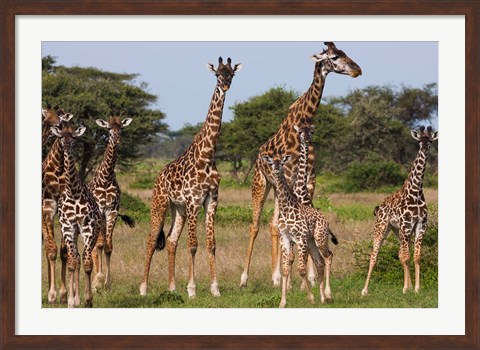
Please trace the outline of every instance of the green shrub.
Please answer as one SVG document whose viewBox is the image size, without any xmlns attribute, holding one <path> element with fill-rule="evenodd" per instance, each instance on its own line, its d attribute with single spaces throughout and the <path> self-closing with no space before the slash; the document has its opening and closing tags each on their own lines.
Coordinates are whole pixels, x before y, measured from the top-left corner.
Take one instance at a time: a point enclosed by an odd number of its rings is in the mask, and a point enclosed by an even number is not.
<svg viewBox="0 0 480 350">
<path fill-rule="evenodd" d="M 375 190 L 380 187 L 385 186 L 397 186 L 401 185 L 406 177 L 406 175 L 398 164 L 392 161 L 369 161 L 361 163 L 359 162 L 352 163 L 347 170 L 345 178 L 345 190 L 348 192 L 356 192 L 368 190 Z"/>
<path fill-rule="evenodd" d="M 150 208 L 142 201 L 140 197 L 132 195 L 126 192 L 121 192 L 121 200 L 120 213 L 124 215 L 128 215 L 136 221 L 149 221 L 150 217 Z"/>
</svg>

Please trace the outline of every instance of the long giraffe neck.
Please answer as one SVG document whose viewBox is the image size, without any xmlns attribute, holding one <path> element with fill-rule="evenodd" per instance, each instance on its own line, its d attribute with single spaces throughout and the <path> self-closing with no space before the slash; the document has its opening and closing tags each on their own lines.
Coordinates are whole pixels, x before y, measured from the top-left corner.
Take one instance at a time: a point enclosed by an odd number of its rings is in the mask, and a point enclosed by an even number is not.
<svg viewBox="0 0 480 350">
<path fill-rule="evenodd" d="M 405 182 L 404 187 L 409 194 L 420 194 L 423 190 L 423 180 L 426 168 L 429 148 L 429 146 L 421 146 L 414 161 L 408 177 Z"/>
<path fill-rule="evenodd" d="M 60 139 L 57 138 L 54 142 L 50 150 L 42 163 L 42 171 L 44 171 L 48 165 L 48 167 L 54 169 L 59 173 L 63 173 L 64 165 L 64 157 L 63 148 Z"/>
<path fill-rule="evenodd" d="M 209 160 L 213 159 L 215 154 L 217 141 L 219 136 L 225 99 L 225 92 L 217 85 L 214 91 L 206 119 L 200 131 L 195 138 L 200 149 L 200 156 L 202 160 Z"/>
<path fill-rule="evenodd" d="M 288 116 L 282 124 L 297 125 L 306 123 L 307 125 L 311 125 L 312 119 L 318 108 L 321 100 L 326 79 L 328 73 L 324 68 L 323 62 L 321 61 L 315 64 L 313 81 L 307 91 L 290 106 Z"/>
<path fill-rule="evenodd" d="M 276 193 L 278 201 L 280 212 L 285 212 L 290 208 L 297 202 L 295 196 L 291 192 L 288 185 L 287 181 L 282 171 L 279 173 L 275 174 L 276 186 Z"/>
<path fill-rule="evenodd" d="M 303 137 L 301 137 L 300 155 L 298 159 L 297 172 L 297 177 L 293 187 L 293 191 L 300 203 L 308 205 L 311 204 L 311 199 L 307 188 L 308 172 L 307 174 L 308 160 L 308 148 L 309 146 L 306 142 Z"/>
<path fill-rule="evenodd" d="M 82 192 L 82 183 L 79 179 L 76 168 L 76 164 L 71 151 L 68 147 L 64 147 L 64 156 L 65 178 L 65 187 L 66 191 L 70 196 L 74 197 Z"/>
<path fill-rule="evenodd" d="M 121 141 L 117 138 L 120 136 L 110 136 L 109 141 L 104 153 L 104 156 L 101 163 L 92 180 L 92 182 L 97 183 L 101 182 L 102 183 L 111 182 L 115 177 L 115 168 L 117 156 L 118 146 Z"/>
</svg>

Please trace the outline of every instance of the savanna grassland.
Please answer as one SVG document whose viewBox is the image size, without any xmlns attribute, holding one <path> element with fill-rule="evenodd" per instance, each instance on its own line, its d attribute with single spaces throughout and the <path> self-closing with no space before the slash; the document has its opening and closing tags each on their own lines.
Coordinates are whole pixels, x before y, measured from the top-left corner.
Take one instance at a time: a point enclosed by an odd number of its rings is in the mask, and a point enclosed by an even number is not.
<svg viewBox="0 0 480 350">
<path fill-rule="evenodd" d="M 271 248 L 268 223 L 273 211 L 273 190 L 270 194 L 262 214 L 260 231 L 255 243 L 247 288 L 239 287 L 249 236 L 249 226 L 251 222 L 251 195 L 249 186 L 236 184 L 228 177 L 228 167 L 219 166 L 223 177 L 220 188 L 220 196 L 216 219 L 216 242 L 217 274 L 221 297 L 216 298 L 211 295 L 205 241 L 204 214 L 200 214 L 197 234 L 199 245 L 196 256 L 196 270 L 197 298 L 189 299 L 187 295 L 188 271 L 185 227 L 179 242 L 176 263 L 176 292 L 168 292 L 167 251 L 155 252 L 151 265 L 148 294 L 145 298 L 139 295 L 139 287 L 144 269 L 146 240 L 149 232 L 149 209 L 153 182 L 165 162 L 150 160 L 137 165 L 128 171 L 117 170 L 117 177 L 123 192 L 121 213 L 134 217 L 138 225 L 132 229 L 118 219 L 114 234 L 114 250 L 112 256 L 112 290 L 99 289 L 94 295 L 93 306 L 100 308 L 151 308 L 155 307 L 182 308 L 275 308 L 279 306 L 281 290 L 271 286 Z M 328 218 L 333 232 L 338 236 L 339 245 L 330 244 L 330 249 L 334 252 L 331 284 L 334 301 L 330 304 L 321 304 L 319 300 L 318 282 L 314 288 L 315 304 L 311 305 L 306 298 L 306 292 L 300 290 L 300 279 L 296 269 L 296 260 L 293 269 L 293 287 L 287 297 L 287 307 L 304 308 L 314 307 L 343 308 L 434 308 L 438 306 L 438 263 L 437 246 L 438 236 L 437 215 L 438 197 L 436 188 L 425 188 L 426 199 L 429 206 L 429 225 L 422 249 L 421 290 L 418 294 L 411 291 L 403 295 L 403 271 L 398 258 L 398 243 L 392 233 L 385 241 L 369 287 L 369 295 L 362 298 L 361 293 L 365 280 L 371 246 L 374 219 L 373 210 L 395 188 L 386 188 L 379 192 L 346 193 L 332 190 L 338 187 L 339 178 L 325 175 L 317 178 L 314 206 L 322 210 Z M 45 257 L 42 253 L 42 307 L 66 307 L 66 304 L 47 304 L 47 274 Z M 57 259 L 57 291 L 60 278 L 60 261 Z M 167 217 L 165 232 L 170 228 L 170 218 Z M 59 242 L 60 230 L 56 224 L 56 237 Z M 85 275 L 81 269 L 81 285 Z M 414 278 L 413 264 L 411 260 L 411 271 Z M 83 301 L 83 284 L 80 289 Z"/>
</svg>

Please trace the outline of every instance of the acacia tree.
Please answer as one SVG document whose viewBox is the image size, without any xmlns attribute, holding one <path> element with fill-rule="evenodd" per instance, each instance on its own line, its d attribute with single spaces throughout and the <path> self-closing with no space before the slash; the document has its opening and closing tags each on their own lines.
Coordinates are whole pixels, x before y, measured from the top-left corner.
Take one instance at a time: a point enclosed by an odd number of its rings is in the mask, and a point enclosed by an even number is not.
<svg viewBox="0 0 480 350">
<path fill-rule="evenodd" d="M 87 127 L 87 133 L 79 139 L 76 151 L 79 162 L 79 175 L 83 181 L 100 161 L 108 140 L 108 132 L 104 129 L 97 126 L 94 120 L 100 118 L 105 119 L 111 115 L 116 114 L 126 118 L 130 117 L 134 119 L 127 132 L 122 133 L 122 142 L 119 149 L 118 163 L 122 166 L 139 157 L 139 147 L 144 144 L 149 143 L 158 132 L 165 132 L 168 128 L 166 124 L 162 122 L 165 116 L 161 111 L 152 109 L 151 105 L 156 101 L 157 97 L 147 92 L 147 83 L 136 84 L 135 79 L 139 76 L 135 74 L 122 74 L 103 71 L 96 68 L 90 68 L 55 66 L 56 60 L 51 56 L 47 56 L 42 59 L 42 105 L 59 106 L 67 112 L 74 115 L 73 121 L 77 124 L 81 124 Z"/>
</svg>

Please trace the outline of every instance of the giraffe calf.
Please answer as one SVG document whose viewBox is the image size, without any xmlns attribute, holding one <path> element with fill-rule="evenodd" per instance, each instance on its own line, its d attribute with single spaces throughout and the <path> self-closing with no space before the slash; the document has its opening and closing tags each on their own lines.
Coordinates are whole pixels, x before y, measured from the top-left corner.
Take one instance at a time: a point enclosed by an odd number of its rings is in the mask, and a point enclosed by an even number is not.
<svg viewBox="0 0 480 350">
<path fill-rule="evenodd" d="M 307 299 L 313 303 L 314 297 L 310 285 L 307 280 L 307 259 L 309 254 L 317 268 L 321 302 L 332 301 L 332 295 L 330 287 L 330 272 L 333 255 L 328 246 L 330 231 L 328 221 L 320 211 L 311 206 L 302 204 L 290 190 L 284 175 L 283 167 L 291 157 L 287 155 L 282 158 L 277 154 L 273 157 L 263 156 L 263 160 L 270 166 L 276 182 L 277 195 L 279 206 L 279 219 L 278 226 L 280 234 L 282 274 L 282 294 L 280 306 L 285 308 L 289 274 L 290 276 L 292 242 L 297 245 L 298 256 L 298 271 L 307 290 Z"/>
</svg>

